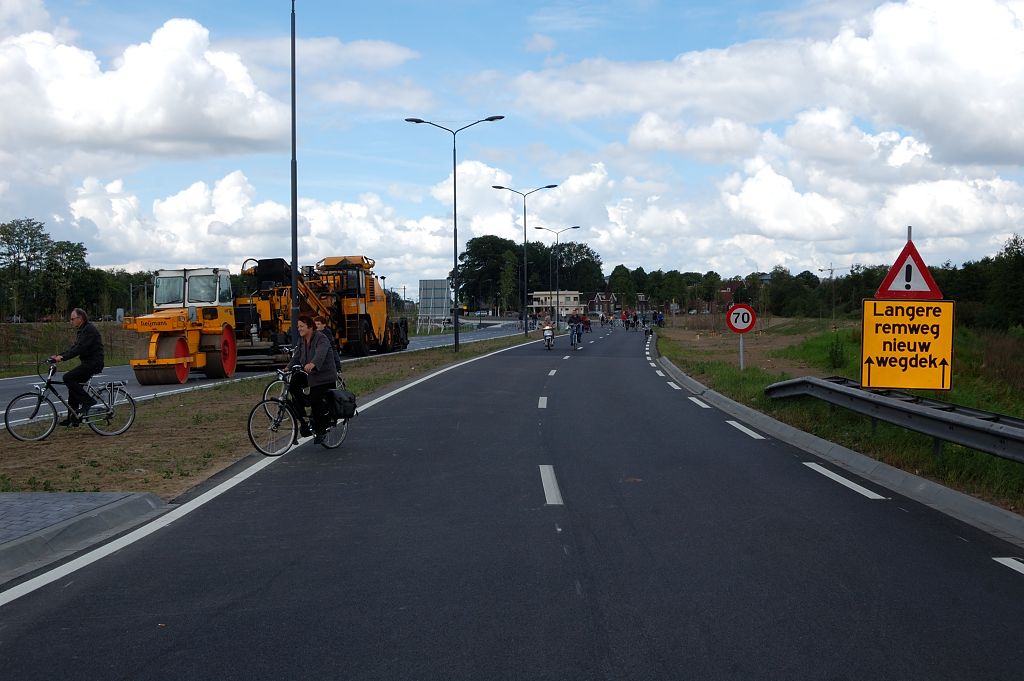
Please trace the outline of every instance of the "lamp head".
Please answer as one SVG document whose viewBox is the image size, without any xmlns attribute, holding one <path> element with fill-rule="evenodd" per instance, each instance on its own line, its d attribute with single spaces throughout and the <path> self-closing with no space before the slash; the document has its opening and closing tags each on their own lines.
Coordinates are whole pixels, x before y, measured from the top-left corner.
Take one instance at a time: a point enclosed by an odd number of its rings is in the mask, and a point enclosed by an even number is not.
<svg viewBox="0 0 1024 681">
<path fill-rule="evenodd" d="M 490 116 L 484 119 L 483 120 L 487 122 L 491 122 L 501 120 L 505 117 L 502 115 L 496 115 L 494 116 Z"/>
<path fill-rule="evenodd" d="M 504 190 L 502 189 L 507 189 L 506 187 L 498 185 L 492 185 L 492 188 L 497 189 Z"/>
<path fill-rule="evenodd" d="M 550 184 L 545 186 L 544 185 L 543 189 L 551 189 L 556 188 L 559 186 L 556 184 Z"/>
<path fill-rule="evenodd" d="M 406 118 L 405 121 L 407 122 L 419 124 L 419 123 L 423 123 L 426 122 L 422 119 L 418 118 Z"/>
</svg>

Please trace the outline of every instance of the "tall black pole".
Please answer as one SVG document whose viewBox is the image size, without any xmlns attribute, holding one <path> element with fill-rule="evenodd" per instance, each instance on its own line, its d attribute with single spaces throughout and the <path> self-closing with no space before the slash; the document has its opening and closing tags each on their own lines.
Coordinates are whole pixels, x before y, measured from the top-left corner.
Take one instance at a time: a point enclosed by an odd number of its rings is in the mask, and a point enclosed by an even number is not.
<svg viewBox="0 0 1024 681">
<path fill-rule="evenodd" d="M 454 352 L 459 353 L 459 313 L 458 290 L 458 249 L 457 226 L 457 174 L 456 151 L 456 135 L 458 131 L 451 131 L 453 139 L 453 151 L 452 155 L 453 163 L 453 263 L 452 283 L 453 289 L 453 317 L 454 339 Z"/>
<path fill-rule="evenodd" d="M 298 274 L 297 195 L 296 124 L 296 61 L 295 57 L 296 29 L 295 0 L 292 0 L 291 21 L 291 143 L 292 147 L 291 166 L 291 289 L 292 296 L 291 319 L 291 339 L 293 344 L 297 345 L 298 341 L 297 323 L 299 315 Z"/>
<path fill-rule="evenodd" d="M 527 257 L 527 206 L 526 195 L 523 193 L 523 229 L 524 233 L 523 248 L 523 292 L 522 317 L 524 333 L 524 337 L 529 337 L 529 325 L 527 301 L 528 296 L 527 291 L 528 282 L 527 271 L 528 260 Z"/>
</svg>

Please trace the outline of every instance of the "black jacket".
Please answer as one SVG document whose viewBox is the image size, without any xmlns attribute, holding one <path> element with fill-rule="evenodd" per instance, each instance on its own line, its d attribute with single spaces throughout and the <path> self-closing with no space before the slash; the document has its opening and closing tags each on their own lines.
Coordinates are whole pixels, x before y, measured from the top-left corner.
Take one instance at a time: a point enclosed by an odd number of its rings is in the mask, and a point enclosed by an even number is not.
<svg viewBox="0 0 1024 681">
<path fill-rule="evenodd" d="M 91 322 L 87 322 L 78 329 L 75 342 L 71 347 L 60 354 L 64 360 L 79 357 L 82 365 L 97 371 L 103 370 L 104 364 L 104 351 L 102 337 L 97 328 Z"/>
</svg>

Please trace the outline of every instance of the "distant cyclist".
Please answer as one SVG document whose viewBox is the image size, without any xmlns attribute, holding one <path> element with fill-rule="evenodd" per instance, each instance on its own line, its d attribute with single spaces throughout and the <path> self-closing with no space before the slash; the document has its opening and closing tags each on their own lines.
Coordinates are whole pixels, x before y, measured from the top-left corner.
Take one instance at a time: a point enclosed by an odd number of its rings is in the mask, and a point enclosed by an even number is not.
<svg viewBox="0 0 1024 681">
<path fill-rule="evenodd" d="M 90 398 L 82 385 L 104 368 L 104 348 L 101 334 L 89 320 L 85 310 L 76 307 L 70 314 L 70 322 L 76 330 L 76 339 L 73 345 L 63 352 L 51 357 L 53 361 L 59 362 L 76 357 L 80 357 L 80 364 L 64 374 L 63 380 L 69 392 L 68 404 L 74 411 L 84 414 L 96 403 L 94 399 Z M 63 426 L 77 426 L 80 420 L 69 411 L 66 418 L 59 423 Z"/>
</svg>

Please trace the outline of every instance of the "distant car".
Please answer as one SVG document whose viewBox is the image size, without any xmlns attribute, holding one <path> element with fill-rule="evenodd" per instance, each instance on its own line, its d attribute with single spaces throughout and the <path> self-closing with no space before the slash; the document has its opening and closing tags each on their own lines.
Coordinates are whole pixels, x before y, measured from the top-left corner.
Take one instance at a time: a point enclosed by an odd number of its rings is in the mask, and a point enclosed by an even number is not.
<svg viewBox="0 0 1024 681">
<path fill-rule="evenodd" d="M 480 317 L 489 316 L 489 312 L 485 310 L 478 310 L 473 313 L 475 316 Z"/>
<path fill-rule="evenodd" d="M 22 317 L 18 315 L 11 315 L 5 320 L 9 323 L 20 323 L 24 321 Z"/>
</svg>

